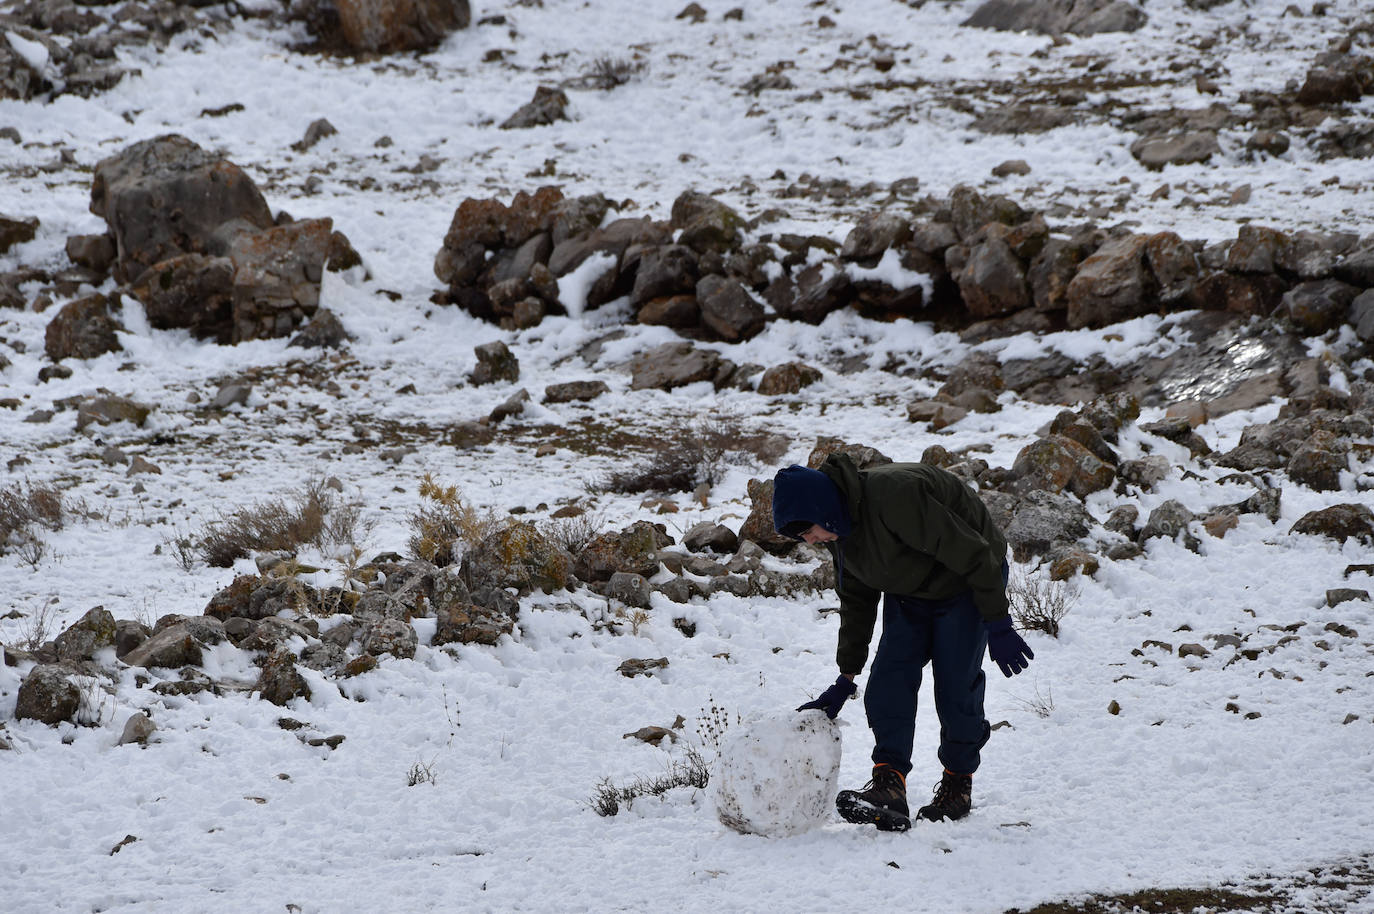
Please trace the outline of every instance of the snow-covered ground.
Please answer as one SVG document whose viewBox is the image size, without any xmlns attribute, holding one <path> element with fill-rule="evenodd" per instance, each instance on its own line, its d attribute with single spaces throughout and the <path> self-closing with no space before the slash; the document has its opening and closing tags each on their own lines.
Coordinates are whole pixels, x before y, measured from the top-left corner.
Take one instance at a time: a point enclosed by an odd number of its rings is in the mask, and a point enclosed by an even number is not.
<svg viewBox="0 0 1374 914">
<path fill-rule="evenodd" d="M 1176 0 L 1151 0 L 1144 30 L 1068 41 L 960 29 L 973 4 L 779 0 L 747 4 L 741 22 L 713 3 L 701 25 L 675 18 L 683 2 L 475 3 L 474 18 L 506 17 L 453 35 L 436 53 L 357 63 L 291 53 L 297 34 L 258 20 L 126 59 L 143 71 L 96 98 L 0 103 L 0 125 L 18 128 L 23 144 L 0 141 L 0 212 L 40 218 L 38 238 L 0 257 L 0 269 L 65 266 L 65 237 L 104 229 L 88 208 L 91 166 L 132 142 L 172 131 L 224 152 L 258 182 L 275 210 L 332 218 L 364 257 L 372 278 L 327 276 L 322 298 L 355 338 L 343 355 L 307 355 L 276 340 L 224 348 L 149 327 L 132 299 L 122 309 L 124 352 L 72 363 L 72 377 L 38 383 L 48 313 L 0 311 L 1 395 L 22 405 L 0 412 L 0 456 L 15 463 L 0 484 L 56 484 L 89 515 L 47 536 L 41 557 L 0 556 L 0 642 L 19 643 L 46 609 L 53 635 L 98 604 L 123 619 L 199 613 L 237 569 L 183 568 L 174 543 L 243 505 L 296 493 L 310 477 L 335 477 L 371 523 L 366 552 L 404 551 L 426 472 L 497 512 L 524 507 L 534 519 L 575 501 L 612 530 L 649 518 L 678 536 L 701 519 L 738 527 L 750 509 L 745 483 L 777 468 L 740 460 L 702 503 L 682 494 L 674 514 L 651 514 L 637 498 L 590 491 L 626 454 L 533 453 L 552 429 L 458 451 L 418 429 L 486 415 L 515 389 L 600 376 L 612 391 L 592 403 L 531 407 L 521 421 L 532 429 L 591 420 L 650 432 L 723 416 L 792 442 L 777 466 L 803 461 L 821 433 L 915 461 L 928 445 L 986 446 L 988 463 L 1005 467 L 1058 410 L 1004 395 L 1001 413 L 971 416 L 937 437 L 906 421 L 905 403 L 936 391 L 937 381 L 880 370 L 894 359 L 916 369 L 955 363 L 970 347 L 918 323 L 877 324 L 843 312 L 814 327 L 780 321 L 742 345 L 710 344 L 736 363 L 802 360 L 826 370 L 823 381 L 785 399 L 695 385 L 671 393 L 632 390 L 622 362 L 673 333 L 634 325 L 590 363 L 578 353 L 608 328 L 599 310 L 513 334 L 431 303 L 433 259 L 458 201 L 560 183 L 567 195 L 600 192 L 658 218 L 689 187 L 716 194 L 751 217 L 777 206 L 788 214 L 760 228 L 839 236 L 905 177 L 936 197 L 965 182 L 1023 201 L 1203 238 L 1233 237 L 1239 223 L 1366 232 L 1374 163 L 1317 157 L 1300 142 L 1280 159 L 1245 160 L 1243 135 L 1222 135 L 1223 156 L 1209 164 L 1147 173 L 1126 151 L 1134 136 L 1100 122 L 1021 137 L 978 134 L 950 98 L 990 99 L 1009 85 L 1048 82 L 1101 58 L 1109 72 L 1154 74 L 1118 100 L 1148 107 L 1205 107 L 1192 74 L 1208 64 L 1227 104 L 1247 89 L 1281 90 L 1361 17 L 1362 0 L 1334 0 L 1326 16 L 1285 16 L 1281 0 L 1238 0 L 1201 13 Z M 1372 561 L 1367 548 L 1287 532 L 1309 510 L 1370 496 L 1352 490 L 1323 494 L 1285 483 L 1279 521 L 1248 514 L 1223 540 L 1205 537 L 1200 555 L 1163 540 L 1083 581 L 1060 639 L 1029 635 L 1037 658 L 1020 678 L 989 678 L 988 716 L 995 724 L 968 820 L 889 836 L 838 822 L 786 840 L 741 836 L 721 826 L 704 794 L 683 789 L 600 818 L 588 806 L 596 784 L 656 775 L 681 756 L 711 704 L 743 716 L 789 709 L 833 680 L 834 594 L 802 599 L 715 597 L 679 607 L 659 597 L 636 633 L 592 624 L 606 602 L 583 592 L 526 599 L 516 635 L 494 647 L 427 648 L 336 687 L 316 676 L 313 700 L 283 709 L 249 696 L 157 698 L 127 675 L 95 728 L 12 720 L 21 669 L 0 667 L 0 798 L 0 902 L 6 911 L 508 911 L 717 910 L 995 912 L 1075 895 L 1281 876 L 1374 853 L 1374 605 L 1325 606 L 1326 589 L 1374 583 L 1344 567 Z M 572 80 L 605 57 L 643 62 L 643 72 L 613 92 L 569 88 L 571 121 L 525 131 L 496 128 L 540 84 Z M 1123 500 L 1148 510 L 1172 497 L 1195 509 L 1243 500 L 1250 491 L 1153 438 L 1175 468 L 1151 493 L 1088 500 L 1099 520 Z M 1147 317 L 1121 327 L 991 344 L 1101 354 L 1116 365 L 1169 349 L 1171 321 Z M 101 388 L 157 406 L 146 425 L 77 433 L 71 409 L 42 424 L 23 421 L 34 411 Z M 504 339 L 522 362 L 518 385 L 463 386 L 477 343 Z M 857 702 L 844 711 L 843 785 L 867 780 L 869 736 Z M 938 779 L 936 721 L 921 710 L 912 799 Z M 1279 409 L 1272 404 L 1198 429 L 1220 451 Z M 882 188 L 848 201 L 786 194 L 806 176 Z M 212 416 L 203 407 L 223 379 L 256 375 L 249 403 Z M 1374 900 L 1328 886 L 1288 910 L 1374 910 Z M 684 743 L 655 747 L 621 735 L 682 715 Z M 151 746 L 115 746 L 127 718 L 147 707 L 159 729 Z M 216 677 L 252 680 L 246 655 L 226 646 L 206 659 Z M 99 459 L 112 443 L 162 470 L 130 478 Z M 1208 636 L 1233 634 L 1274 652 L 1236 662 Z M 748 94 L 740 87 L 779 62 L 795 88 Z M 346 736 L 337 750 L 308 744 L 275 723 L 286 715 L 308 723 L 307 736 Z M 302 154 L 289 148 L 319 116 L 340 131 Z M 670 665 L 652 678 L 616 674 L 623 659 L 663 657 Z M 338 557 L 305 553 L 322 587 L 339 580 Z M 354 444 L 365 434 L 411 448 L 396 461 Z M 989 170 L 1006 159 L 1025 159 L 1030 175 L 994 180 Z M 847 355 L 868 355 L 868 369 L 835 371 Z M 1187 641 L 1212 648 L 1208 657 L 1179 657 Z M 871 65 L 880 48 L 896 60 L 885 74 Z M 1141 436 L 1130 434 L 1121 455 L 1142 456 Z M 233 102 L 244 109 L 221 118 L 200 114 Z M 1248 203 L 1221 204 L 1249 183 Z M 407 784 L 418 764 L 433 783 Z"/>
</svg>

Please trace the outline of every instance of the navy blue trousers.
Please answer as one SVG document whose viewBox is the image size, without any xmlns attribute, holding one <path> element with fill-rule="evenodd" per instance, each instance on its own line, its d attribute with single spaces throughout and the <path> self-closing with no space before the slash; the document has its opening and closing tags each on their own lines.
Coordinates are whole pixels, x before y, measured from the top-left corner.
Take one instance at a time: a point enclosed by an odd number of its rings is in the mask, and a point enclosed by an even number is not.
<svg viewBox="0 0 1374 914">
<path fill-rule="evenodd" d="M 946 769 L 959 774 L 973 774 L 980 765 L 980 751 L 989 739 L 990 727 L 984 716 L 985 677 L 981 667 L 988 637 L 969 591 L 947 600 L 933 601 L 891 594 L 884 595 L 883 630 L 865 690 L 865 709 L 875 740 L 872 762 L 890 765 L 906 775 L 911 769 L 918 692 L 927 663 L 932 671 L 935 708 L 940 722 L 939 758 Z"/>
</svg>

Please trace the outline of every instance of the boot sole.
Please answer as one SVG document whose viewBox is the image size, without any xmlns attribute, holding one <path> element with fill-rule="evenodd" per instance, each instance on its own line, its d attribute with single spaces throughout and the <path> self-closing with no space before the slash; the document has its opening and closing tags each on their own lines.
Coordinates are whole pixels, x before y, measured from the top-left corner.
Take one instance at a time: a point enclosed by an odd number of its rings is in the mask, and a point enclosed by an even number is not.
<svg viewBox="0 0 1374 914">
<path fill-rule="evenodd" d="M 836 810 L 845 821 L 855 824 L 873 824 L 881 831 L 902 832 L 907 831 L 911 826 L 911 818 L 896 811 L 876 806 L 860 798 L 855 791 L 841 791 L 836 798 Z"/>
</svg>

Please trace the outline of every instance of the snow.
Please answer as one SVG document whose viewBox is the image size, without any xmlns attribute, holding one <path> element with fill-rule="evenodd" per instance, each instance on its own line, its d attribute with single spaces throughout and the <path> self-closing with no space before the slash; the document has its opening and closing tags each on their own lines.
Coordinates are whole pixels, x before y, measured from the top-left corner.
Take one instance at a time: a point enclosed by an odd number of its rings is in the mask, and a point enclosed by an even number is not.
<svg viewBox="0 0 1374 914">
<path fill-rule="evenodd" d="M 792 837 L 819 827 L 832 817 L 842 757 L 840 727 L 820 711 L 771 713 L 728 730 L 710 772 L 709 794 L 721 823 L 737 832 L 768 837 Z"/>
<path fill-rule="evenodd" d="M 1215 162 L 1148 173 L 1127 153 L 1134 134 L 1096 122 L 1028 136 L 980 135 L 953 97 L 1010 98 L 1008 84 L 1081 77 L 1085 62 L 1103 61 L 1103 75 L 1160 74 L 1157 84 L 1092 92 L 1122 105 L 1204 107 L 1191 82 L 1200 36 L 1220 36 L 1209 57 L 1228 105 L 1249 89 L 1280 91 L 1367 11 L 1362 0 L 1333 0 L 1326 16 L 1284 16 L 1288 0 L 1235 1 L 1200 14 L 1178 0 L 1152 0 L 1142 32 L 1053 40 L 960 29 L 970 4 L 778 0 L 745 5 L 744 22 L 675 20 L 684 2 L 475 3 L 474 20 L 500 13 L 506 25 L 472 26 L 429 54 L 357 62 L 291 53 L 293 36 L 264 19 L 119 54 L 142 73 L 95 97 L 0 103 L 0 123 L 18 128 L 23 144 L 0 142 L 0 212 L 40 218 L 38 237 L 0 256 L 0 271 L 28 263 L 63 270 L 65 237 L 104 229 L 88 208 L 91 167 L 132 142 L 172 131 L 224 152 L 295 218 L 330 216 L 361 253 L 373 278 L 327 276 L 321 298 L 355 337 L 344 354 L 310 354 L 271 340 L 224 348 L 149 327 L 136 301 L 124 299 L 122 352 L 68 364 L 72 377 L 38 383 L 48 312 L 0 311 L 0 400 L 0 456 L 14 463 L 0 484 L 56 484 L 80 509 L 32 565 L 12 551 L 0 557 L 0 642 L 17 644 L 46 608 L 53 635 L 98 604 L 123 620 L 200 614 L 214 593 L 255 566 L 182 568 L 175 543 L 243 505 L 290 496 L 312 478 L 335 477 L 371 524 L 364 555 L 405 550 L 420 479 L 429 472 L 480 506 L 542 520 L 561 504 L 580 504 L 608 530 L 654 519 L 676 537 L 701 520 L 737 527 L 748 513 L 747 481 L 806 458 L 817 435 L 835 435 L 910 461 L 935 443 L 1005 466 L 1059 410 L 1003 394 L 1001 413 L 971 416 L 936 435 L 906 421 L 905 404 L 938 390 L 937 374 L 976 348 L 925 324 L 833 314 L 817 327 L 778 321 L 744 344 L 704 343 L 739 364 L 805 361 L 824 370 L 822 381 L 785 399 L 697 385 L 672 393 L 631 390 L 624 362 L 676 334 L 635 325 L 583 355 L 625 316 L 616 303 L 512 334 L 431 302 L 434 258 L 458 202 L 553 184 L 622 201 L 621 215 L 664 218 L 682 190 L 711 192 L 749 217 L 786 210 L 750 232 L 843 236 L 864 211 L 913 204 L 889 185 L 914 176 L 923 197 L 966 183 L 1039 207 L 1208 240 L 1232 238 L 1241 223 L 1368 233 L 1369 160 L 1319 159 L 1302 141 L 1279 159 L 1247 159 L 1242 136 L 1225 135 Z M 835 678 L 833 593 L 793 599 L 717 596 L 680 607 L 658 597 L 635 632 L 601 598 L 564 593 L 524 599 L 516 633 L 495 646 L 430 647 L 424 619 L 417 656 L 335 684 L 305 670 L 313 696 L 281 709 L 243 693 L 159 698 L 124 672 L 99 727 L 47 726 L 12 720 L 22 668 L 0 667 L 1 756 L 0 865 L 7 912 L 422 911 L 841 910 L 993 913 L 1087 893 L 1223 883 L 1335 864 L 1374 851 L 1374 679 L 1369 678 L 1374 607 L 1357 602 L 1326 608 L 1327 588 L 1370 586 L 1368 549 L 1287 532 L 1308 510 L 1367 498 L 1371 467 L 1355 458 L 1345 491 L 1319 494 L 1285 480 L 1279 521 L 1248 514 L 1221 540 L 1199 531 L 1202 555 L 1163 540 L 1083 581 L 1059 639 L 1028 634 L 1037 659 L 1010 681 L 990 670 L 986 713 L 994 724 L 969 819 L 890 836 L 830 819 L 806 833 L 771 840 L 726 829 L 705 792 L 679 789 L 600 818 L 588 806 L 596 784 L 655 776 L 703 739 L 695 729 L 713 705 L 746 719 L 785 714 Z M 561 432 L 597 423 L 656 435 L 721 418 L 791 442 L 774 467 L 743 456 L 726 466 L 703 504 L 683 493 L 662 516 L 595 483 L 643 456 L 630 448 L 579 453 Z M 1121 365 L 1177 347 L 1177 317 L 1146 317 L 1113 328 L 980 343 L 1006 360 L 1057 352 Z M 460 452 L 419 429 L 485 416 L 516 390 L 598 377 L 611 387 L 598 401 L 530 407 L 526 436 Z M 1119 502 L 1148 511 L 1172 497 L 1195 509 L 1242 500 L 1252 491 L 1153 437 L 1126 435 L 1122 456 L 1167 455 L 1172 472 L 1155 491 L 1088 501 L 1099 521 Z M 570 89 L 572 121 L 521 132 L 496 128 L 542 84 L 574 78 L 603 56 L 639 60 L 644 72 L 612 93 Z M 157 405 L 147 424 L 76 431 L 72 409 L 35 424 L 29 414 L 102 389 Z M 501 339 L 522 361 L 518 385 L 465 386 L 475 345 Z M 869 738 L 858 700 L 841 712 L 840 787 L 867 781 Z M 910 796 L 938 780 L 937 721 L 922 694 Z M 1234 446 L 1246 424 L 1274 418 L 1280 404 L 1215 419 L 1198 429 L 1215 449 Z M 216 414 L 203 409 L 223 381 L 257 375 L 249 405 Z M 257 669 L 226 645 L 207 653 L 211 676 L 250 682 Z M 881 189 L 849 200 L 787 193 L 807 177 Z M 158 729 L 148 746 L 116 745 L 128 717 L 147 709 Z M 747 94 L 739 87 L 780 60 L 796 89 Z M 98 457 L 111 443 L 163 470 L 133 477 Z M 651 745 L 622 735 L 681 717 L 680 741 Z M 593 258 L 559 286 L 574 303 L 605 265 Z M 289 149 L 321 115 L 340 133 L 304 153 Z M 385 439 L 384 421 L 411 451 L 392 461 L 361 441 Z M 617 675 L 622 660 L 669 657 L 654 677 Z M 1236 661 L 1211 635 L 1237 635 L 1260 659 Z M 1030 163 L 1030 176 L 994 180 L 990 169 L 1012 157 Z M 893 71 L 877 74 L 870 35 L 896 52 Z M 336 583 L 340 560 L 302 553 Z M 245 109 L 219 118 L 200 113 L 235 101 Z M 440 161 L 432 172 L 410 172 L 423 154 Z M 1374 911 L 1370 898 L 1350 898 L 1343 910 Z M 888 259 L 873 275 L 902 279 Z M 344 735 L 333 751 L 309 739 Z M 1248 203 L 1223 203 L 1249 183 Z M 1179 657 L 1190 641 L 1211 653 Z"/>
</svg>

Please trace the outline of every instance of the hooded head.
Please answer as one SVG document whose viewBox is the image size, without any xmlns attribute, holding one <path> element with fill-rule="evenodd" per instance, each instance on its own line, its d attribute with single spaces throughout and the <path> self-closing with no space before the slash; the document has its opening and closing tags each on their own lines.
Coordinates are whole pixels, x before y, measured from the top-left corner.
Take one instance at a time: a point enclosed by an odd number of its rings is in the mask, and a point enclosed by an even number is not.
<svg viewBox="0 0 1374 914">
<path fill-rule="evenodd" d="M 842 538 L 848 536 L 851 530 L 851 521 L 840 490 L 830 478 L 820 471 L 794 465 L 777 472 L 774 481 L 773 504 L 773 518 L 775 530 L 781 534 L 796 539 L 814 524 Z"/>
</svg>

